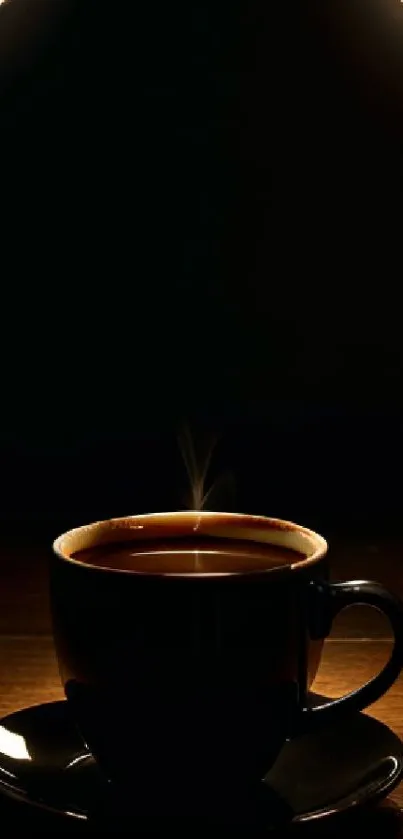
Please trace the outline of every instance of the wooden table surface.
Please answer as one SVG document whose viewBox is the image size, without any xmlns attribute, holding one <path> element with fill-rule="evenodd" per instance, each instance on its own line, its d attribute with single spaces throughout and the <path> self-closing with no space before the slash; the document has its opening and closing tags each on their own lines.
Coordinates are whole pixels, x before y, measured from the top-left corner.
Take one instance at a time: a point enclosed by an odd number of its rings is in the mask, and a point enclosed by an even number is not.
<svg viewBox="0 0 403 839">
<path fill-rule="evenodd" d="M 33 553 L 22 545 L 17 548 L 0 550 L 0 717 L 30 705 L 62 698 L 50 629 L 46 584 L 46 550 L 39 548 Z M 315 687 L 318 692 L 332 697 L 341 695 L 365 682 L 382 667 L 388 656 L 391 646 L 389 627 L 382 617 L 372 610 L 356 609 L 347 611 L 336 623 L 331 637 L 326 643 L 324 656 Z M 400 558 L 403 554 L 403 544 L 361 544 L 335 548 L 332 576 L 342 579 L 376 578 L 403 595 L 403 575 L 400 571 Z M 403 837 L 403 783 L 390 796 L 383 805 L 361 813 L 354 829 L 369 835 L 389 837 Z M 368 713 L 388 724 L 403 740 L 403 676 L 384 697 L 369 709 Z M 320 836 L 339 836 L 347 827 L 326 828 L 321 826 L 313 832 Z M 1 835 L 5 837 L 15 835 L 3 827 L 0 820 Z M 46 825 L 38 829 L 46 830 Z"/>
</svg>

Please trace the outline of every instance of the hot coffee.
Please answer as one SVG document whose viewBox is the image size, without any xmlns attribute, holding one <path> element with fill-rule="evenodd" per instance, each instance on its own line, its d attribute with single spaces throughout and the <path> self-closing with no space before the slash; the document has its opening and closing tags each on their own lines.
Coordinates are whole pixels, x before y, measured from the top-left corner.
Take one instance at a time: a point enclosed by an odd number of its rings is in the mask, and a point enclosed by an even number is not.
<svg viewBox="0 0 403 839">
<path fill-rule="evenodd" d="M 245 540 L 233 540 L 191 537 L 179 540 L 137 541 L 101 545 L 72 553 L 72 558 L 87 565 L 99 568 L 141 573 L 156 574 L 220 574 L 242 572 L 256 572 L 283 566 L 291 566 L 307 558 L 302 553 L 279 546 L 265 545 Z"/>
<path fill-rule="evenodd" d="M 176 512 L 127 517 L 83 526 L 61 536 L 55 543 L 51 571 L 52 613 L 61 677 L 74 719 L 99 765 L 124 800 L 135 801 L 133 816 L 141 828 L 154 818 L 183 824 L 204 815 L 210 823 L 234 815 L 234 809 L 250 813 L 250 801 L 287 740 L 321 721 L 331 725 L 349 711 L 362 709 L 379 698 L 397 678 L 403 663 L 403 610 L 400 602 L 375 582 L 327 583 L 326 542 L 317 534 L 291 522 L 228 513 Z M 396 639 L 391 657 L 380 674 L 356 691 L 320 706 L 307 702 L 307 693 L 318 667 L 323 642 L 338 611 L 355 603 L 365 603 L 382 610 L 389 618 Z"/>
</svg>

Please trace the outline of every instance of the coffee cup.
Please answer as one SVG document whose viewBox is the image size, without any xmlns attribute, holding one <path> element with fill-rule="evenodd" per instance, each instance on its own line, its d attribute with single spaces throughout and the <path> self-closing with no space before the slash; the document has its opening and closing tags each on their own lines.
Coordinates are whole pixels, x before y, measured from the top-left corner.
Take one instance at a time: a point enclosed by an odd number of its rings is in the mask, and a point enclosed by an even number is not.
<svg viewBox="0 0 403 839">
<path fill-rule="evenodd" d="M 363 581 L 329 583 L 326 540 L 315 532 L 292 522 L 258 516 L 209 512 L 175 512 L 133 516 L 98 522 L 69 531 L 55 540 L 51 569 L 51 597 L 55 643 L 63 686 L 73 715 L 86 742 L 112 786 L 135 799 L 137 811 L 151 813 L 156 800 L 170 812 L 208 808 L 257 786 L 274 762 L 286 740 L 315 725 L 327 724 L 376 701 L 395 681 L 403 665 L 403 605 L 378 583 Z M 319 663 L 322 646 L 337 612 L 356 603 L 373 606 L 388 616 L 394 635 L 394 648 L 383 670 L 365 685 L 345 696 L 316 705 L 309 702 L 308 693 Z"/>
</svg>

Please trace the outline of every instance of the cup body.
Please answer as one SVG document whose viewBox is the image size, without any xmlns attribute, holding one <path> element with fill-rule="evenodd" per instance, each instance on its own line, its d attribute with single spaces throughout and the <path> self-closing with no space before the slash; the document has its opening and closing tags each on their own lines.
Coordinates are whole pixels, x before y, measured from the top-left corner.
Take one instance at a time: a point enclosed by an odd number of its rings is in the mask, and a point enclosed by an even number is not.
<svg viewBox="0 0 403 839">
<path fill-rule="evenodd" d="M 51 575 L 51 594 L 55 641 L 65 693 L 84 738 L 108 777 L 122 786 L 136 788 L 144 802 L 157 789 L 172 803 L 180 790 L 181 799 L 207 798 L 237 783 L 242 787 L 263 778 L 294 729 L 319 662 L 321 642 L 312 647 L 308 636 L 307 593 L 311 579 L 326 577 L 326 543 L 319 535 L 291 523 L 260 517 L 212 513 L 177 513 L 134 517 L 98 523 L 69 532 L 56 540 Z M 197 527 L 198 536 L 208 535 L 227 540 L 243 539 L 292 547 L 306 555 L 306 561 L 265 571 L 218 574 L 146 574 L 95 568 L 70 558 L 73 552 L 93 545 L 139 538 L 178 538 L 191 535 Z"/>
</svg>

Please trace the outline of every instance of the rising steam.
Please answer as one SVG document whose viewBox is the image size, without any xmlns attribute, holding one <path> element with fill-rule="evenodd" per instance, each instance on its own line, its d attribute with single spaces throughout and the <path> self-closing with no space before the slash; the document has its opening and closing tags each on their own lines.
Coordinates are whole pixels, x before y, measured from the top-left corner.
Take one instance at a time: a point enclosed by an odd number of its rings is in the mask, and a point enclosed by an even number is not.
<svg viewBox="0 0 403 839">
<path fill-rule="evenodd" d="M 209 501 L 209 509 L 213 509 L 211 504 L 219 489 L 221 507 L 224 501 L 224 508 L 229 510 L 228 497 L 233 496 L 234 484 L 233 477 L 227 473 L 222 474 L 207 487 L 207 480 L 213 454 L 217 441 L 217 436 L 212 437 L 201 446 L 200 440 L 197 450 L 189 426 L 185 423 L 178 435 L 178 443 L 188 477 L 190 488 L 186 502 L 187 509 L 202 511 Z"/>
</svg>

